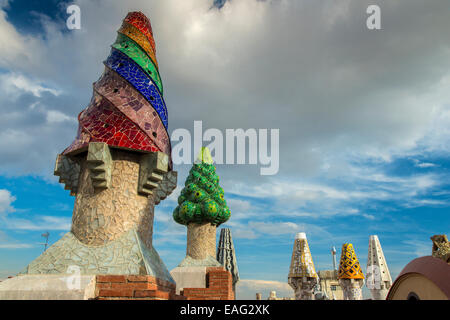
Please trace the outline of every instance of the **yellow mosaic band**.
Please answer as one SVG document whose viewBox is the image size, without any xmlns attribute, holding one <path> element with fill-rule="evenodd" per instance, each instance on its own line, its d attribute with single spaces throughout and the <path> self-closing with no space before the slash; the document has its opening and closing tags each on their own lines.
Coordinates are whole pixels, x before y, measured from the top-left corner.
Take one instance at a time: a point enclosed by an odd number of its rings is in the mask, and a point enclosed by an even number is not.
<svg viewBox="0 0 450 320">
<path fill-rule="evenodd" d="M 352 243 L 343 244 L 341 254 L 338 277 L 340 279 L 364 279 L 364 276 L 360 266 L 360 264 L 356 255 Z"/>
<path fill-rule="evenodd" d="M 158 68 L 158 64 L 156 58 L 155 53 L 152 48 L 150 43 L 146 37 L 141 31 L 131 24 L 124 21 L 118 32 L 125 35 L 137 43 L 148 55 Z"/>
</svg>

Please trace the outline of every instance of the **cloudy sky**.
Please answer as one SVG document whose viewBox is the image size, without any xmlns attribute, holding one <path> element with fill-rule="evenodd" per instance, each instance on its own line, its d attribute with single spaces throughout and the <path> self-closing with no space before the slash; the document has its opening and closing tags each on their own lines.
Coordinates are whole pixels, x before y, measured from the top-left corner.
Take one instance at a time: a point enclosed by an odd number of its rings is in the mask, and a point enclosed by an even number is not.
<svg viewBox="0 0 450 320">
<path fill-rule="evenodd" d="M 193 131 L 194 120 L 202 120 L 204 129 L 280 129 L 280 171 L 274 176 L 261 176 L 258 165 L 218 165 L 217 169 L 233 216 L 224 226 L 232 228 L 242 282 L 239 297 L 253 298 L 257 290 L 267 296 L 272 287 L 283 295 L 291 294 L 286 285 L 294 236 L 298 232 L 306 232 L 317 270 L 331 269 L 330 248 L 351 241 L 365 270 L 369 234 L 379 235 L 393 279 L 412 258 L 431 254 L 430 235 L 449 233 L 450 163 L 450 10 L 447 0 L 346 0 L 336 1 L 278 0 L 268 1 L 245 0 L 217 1 L 215 6 L 213 0 L 57 1 L 0 0 L 0 278 L 17 273 L 42 252 L 42 232 L 49 231 L 51 244 L 69 230 L 74 200 L 52 175 L 55 157 L 71 143 L 76 134 L 78 113 L 88 105 L 92 92 L 92 83 L 97 80 L 121 22 L 128 11 L 140 10 L 151 19 L 157 47 L 157 56 L 169 113 L 169 130 L 183 128 Z M 154 245 L 170 270 L 185 257 L 186 229 L 172 221 L 171 213 L 176 205 L 177 192 L 156 208 Z M 66 8 L 73 3 L 79 5 L 81 12 L 81 30 L 68 30 Z M 381 7 L 381 30 L 368 30 L 366 9 L 372 3 Z M 179 186 L 183 185 L 190 166 L 175 166 L 179 174 Z"/>
</svg>

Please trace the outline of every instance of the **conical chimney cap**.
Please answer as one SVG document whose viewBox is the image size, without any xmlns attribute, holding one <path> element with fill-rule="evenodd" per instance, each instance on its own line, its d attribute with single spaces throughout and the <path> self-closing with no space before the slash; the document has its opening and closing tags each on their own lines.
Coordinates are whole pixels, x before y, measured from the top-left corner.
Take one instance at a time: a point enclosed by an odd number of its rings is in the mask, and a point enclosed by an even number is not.
<svg viewBox="0 0 450 320">
<path fill-rule="evenodd" d="M 343 244 L 342 249 L 338 277 L 340 279 L 364 279 L 364 276 L 360 266 L 360 264 L 353 247 L 352 243 Z"/>
<path fill-rule="evenodd" d="M 298 278 L 305 277 L 316 278 L 317 276 L 312 257 L 309 247 L 307 239 L 305 233 L 297 233 L 295 238 L 289 274 L 289 278 Z"/>
</svg>

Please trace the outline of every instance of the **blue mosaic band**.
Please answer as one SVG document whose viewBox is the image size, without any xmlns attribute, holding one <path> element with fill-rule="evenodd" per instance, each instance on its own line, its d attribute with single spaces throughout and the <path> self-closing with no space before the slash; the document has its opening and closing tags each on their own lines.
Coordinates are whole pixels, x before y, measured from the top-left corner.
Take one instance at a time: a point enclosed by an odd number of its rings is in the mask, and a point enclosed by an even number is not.
<svg viewBox="0 0 450 320">
<path fill-rule="evenodd" d="M 168 129 L 168 120 L 167 109 L 163 98 L 158 88 L 149 76 L 130 58 L 115 48 L 112 48 L 109 56 L 105 62 L 105 65 L 115 71 L 126 80 L 143 95 L 158 113 L 165 128 Z"/>
</svg>

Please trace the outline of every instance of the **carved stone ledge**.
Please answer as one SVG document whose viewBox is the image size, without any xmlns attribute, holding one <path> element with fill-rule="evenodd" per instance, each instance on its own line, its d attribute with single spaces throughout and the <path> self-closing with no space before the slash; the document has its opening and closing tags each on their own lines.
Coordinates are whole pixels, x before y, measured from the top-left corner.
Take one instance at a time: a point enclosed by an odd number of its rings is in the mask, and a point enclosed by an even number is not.
<svg viewBox="0 0 450 320">
<path fill-rule="evenodd" d="M 141 156 L 140 164 L 140 168 L 138 188 L 138 193 L 146 195 L 153 195 L 156 190 L 159 186 L 164 177 L 163 175 L 168 172 L 168 155 L 164 153 L 160 152 L 154 152 Z"/>
<path fill-rule="evenodd" d="M 177 172 L 175 171 L 171 171 L 164 174 L 162 182 L 159 185 L 155 192 L 155 196 L 154 201 L 155 201 L 155 205 L 159 204 L 162 200 L 166 199 L 173 191 L 176 188 L 177 184 Z"/>
<path fill-rule="evenodd" d="M 112 156 L 110 152 L 109 147 L 106 143 L 96 142 L 91 142 L 88 149 L 87 164 L 90 171 L 90 174 L 93 186 L 96 189 L 105 189 L 111 187 Z"/>
<path fill-rule="evenodd" d="M 65 190 L 70 190 L 70 194 L 73 196 L 77 195 L 79 181 L 80 169 L 80 164 L 76 161 L 65 155 L 59 154 L 56 159 L 54 173 L 55 176 L 59 176 L 59 182 L 64 184 Z"/>
</svg>

